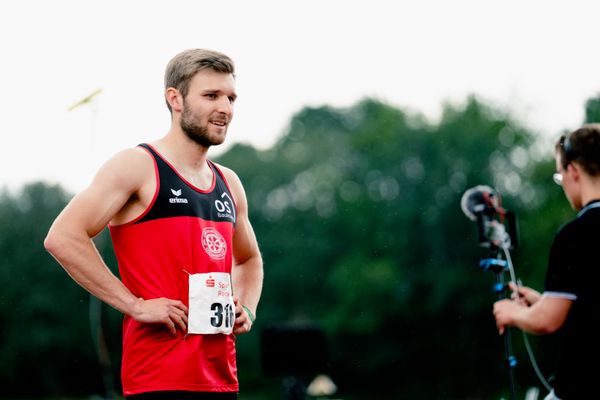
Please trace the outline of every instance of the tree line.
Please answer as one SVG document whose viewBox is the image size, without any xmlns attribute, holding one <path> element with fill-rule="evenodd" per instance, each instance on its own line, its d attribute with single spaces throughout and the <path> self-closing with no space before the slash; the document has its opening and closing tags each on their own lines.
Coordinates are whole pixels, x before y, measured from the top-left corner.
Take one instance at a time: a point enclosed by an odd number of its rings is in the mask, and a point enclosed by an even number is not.
<svg viewBox="0 0 600 400">
<path fill-rule="evenodd" d="M 294 115 L 282 137 L 271 148 L 263 150 L 237 143 L 215 160 L 236 170 L 246 188 L 250 214 L 265 262 L 264 289 L 253 333 L 238 338 L 238 361 L 242 396 L 277 384 L 288 374 L 307 382 L 319 373 L 328 373 L 339 387 L 338 397 L 352 399 L 381 397 L 454 399 L 489 398 L 509 391 L 503 359 L 503 348 L 492 317 L 494 275 L 479 268 L 479 261 L 488 251 L 478 243 L 476 224 L 463 214 L 459 201 L 466 190 L 482 183 L 500 192 L 503 206 L 518 215 L 519 245 L 511 251 L 516 273 L 528 285 L 542 289 L 549 245 L 558 227 L 574 216 L 560 188 L 552 183 L 554 143 L 562 127 L 557 127 L 556 137 L 544 137 L 510 115 L 471 96 L 462 105 L 446 104 L 438 122 L 367 97 L 349 108 L 306 107 Z M 81 396 L 106 392 L 108 385 L 119 391 L 120 314 L 106 306 L 99 310 L 87 293 L 75 284 L 43 249 L 43 239 L 52 221 L 73 195 L 59 186 L 35 181 L 14 192 L 4 189 L 0 194 L 0 354 L 0 384 L 6 396 Z M 275 370 L 267 365 L 269 346 L 282 346 L 282 356 L 292 351 L 266 334 L 274 332 L 300 333 L 321 331 L 324 347 L 311 347 L 311 341 L 287 343 L 305 356 L 301 372 L 281 360 Z M 519 391 L 541 384 L 532 369 L 519 332 L 513 332 L 514 351 L 519 363 L 515 371 Z M 530 337 L 541 367 L 550 373 L 552 365 L 551 338 Z M 118 272 L 106 230 L 95 241 L 114 273 Z M 585 105 L 587 123 L 600 120 L 600 98 L 590 98 Z M 97 344 L 104 339 L 110 363 L 98 363 Z"/>
</svg>

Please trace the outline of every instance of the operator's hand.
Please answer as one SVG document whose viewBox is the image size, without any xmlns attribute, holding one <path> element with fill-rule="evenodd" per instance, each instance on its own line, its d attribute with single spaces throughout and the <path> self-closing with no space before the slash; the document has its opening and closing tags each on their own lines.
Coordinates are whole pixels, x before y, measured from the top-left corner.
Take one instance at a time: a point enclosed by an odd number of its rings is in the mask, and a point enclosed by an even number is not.
<svg viewBox="0 0 600 400">
<path fill-rule="evenodd" d="M 135 310 L 131 315 L 136 321 L 144 323 L 153 323 L 165 325 L 173 335 L 177 335 L 177 328 L 181 329 L 184 333 L 187 332 L 187 325 L 188 319 L 187 317 L 188 309 L 181 301 L 164 298 L 159 298 L 146 300 L 139 298 L 135 306 Z"/>
<path fill-rule="evenodd" d="M 514 326 L 517 315 L 527 308 L 527 305 L 521 302 L 509 299 L 503 299 L 494 303 L 493 309 L 493 313 L 495 318 L 499 334 L 501 335 L 504 333 L 506 326 Z"/>
<path fill-rule="evenodd" d="M 513 282 L 509 282 L 509 288 L 513 293 L 512 298 L 528 306 L 530 306 L 535 303 L 541 298 L 541 294 L 537 291 L 531 288 L 524 286 L 517 285 Z"/>
<path fill-rule="evenodd" d="M 251 329 L 253 324 L 249 316 L 237 297 L 234 296 L 235 312 L 236 319 L 234 324 L 233 333 L 237 335 L 237 334 L 248 333 Z"/>
</svg>

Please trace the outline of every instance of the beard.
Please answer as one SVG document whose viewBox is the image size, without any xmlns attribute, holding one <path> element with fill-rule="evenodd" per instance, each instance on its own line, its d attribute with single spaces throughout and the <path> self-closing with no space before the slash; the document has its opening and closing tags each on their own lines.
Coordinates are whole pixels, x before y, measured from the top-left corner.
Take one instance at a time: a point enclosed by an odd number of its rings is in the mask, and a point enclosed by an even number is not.
<svg viewBox="0 0 600 400">
<path fill-rule="evenodd" d="M 226 130 L 222 135 L 209 133 L 207 125 L 201 125 L 195 117 L 189 107 L 184 103 L 183 109 L 180 122 L 180 127 L 191 140 L 200 145 L 207 148 L 213 145 L 218 145 L 222 144 L 225 138 Z"/>
</svg>

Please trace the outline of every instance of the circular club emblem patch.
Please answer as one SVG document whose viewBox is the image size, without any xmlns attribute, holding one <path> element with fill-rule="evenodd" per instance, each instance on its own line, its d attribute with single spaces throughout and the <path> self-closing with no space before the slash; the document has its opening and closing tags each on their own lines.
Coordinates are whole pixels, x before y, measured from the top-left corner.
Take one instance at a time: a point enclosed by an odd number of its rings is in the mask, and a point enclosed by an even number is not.
<svg viewBox="0 0 600 400">
<path fill-rule="evenodd" d="M 203 247 L 206 252 L 211 258 L 219 260 L 224 258 L 226 254 L 227 246 L 225 240 L 217 230 L 211 227 L 203 229 L 202 236 L 202 243 Z"/>
</svg>

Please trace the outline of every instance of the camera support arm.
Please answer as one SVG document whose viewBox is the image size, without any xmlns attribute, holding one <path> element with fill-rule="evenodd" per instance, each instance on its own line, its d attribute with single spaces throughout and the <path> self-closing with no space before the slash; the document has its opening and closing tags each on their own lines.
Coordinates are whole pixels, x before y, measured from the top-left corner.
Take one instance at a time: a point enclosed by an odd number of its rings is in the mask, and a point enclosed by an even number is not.
<svg viewBox="0 0 600 400">
<path fill-rule="evenodd" d="M 510 264 L 507 260 L 503 260 L 500 256 L 499 250 L 496 246 L 491 246 L 491 253 L 490 257 L 481 259 L 478 265 L 485 271 L 492 271 L 495 275 L 495 282 L 493 289 L 499 300 L 505 298 L 508 287 L 504 279 L 504 273 L 510 269 Z M 511 395 L 512 400 L 516 400 L 516 388 L 514 374 L 514 369 L 517 364 L 517 359 L 512 353 L 512 345 L 510 329 L 508 326 L 502 335 L 504 344 L 504 357 L 505 365 L 508 370 Z"/>
</svg>

